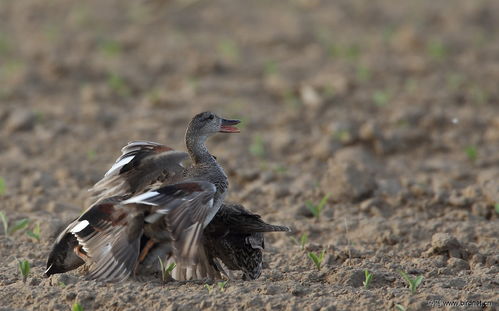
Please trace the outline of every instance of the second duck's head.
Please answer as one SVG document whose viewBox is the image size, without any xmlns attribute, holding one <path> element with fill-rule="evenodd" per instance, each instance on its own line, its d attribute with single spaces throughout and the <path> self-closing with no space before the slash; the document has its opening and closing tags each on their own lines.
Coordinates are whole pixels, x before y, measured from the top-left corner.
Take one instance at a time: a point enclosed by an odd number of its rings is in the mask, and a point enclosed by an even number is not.
<svg viewBox="0 0 499 311">
<path fill-rule="evenodd" d="M 219 132 L 224 133 L 238 133 L 239 129 L 234 126 L 241 122 L 238 120 L 232 120 L 224 119 L 218 116 L 211 112 L 203 112 L 194 116 L 194 117 L 189 124 L 186 135 L 190 138 L 198 137 L 199 138 L 205 138 Z"/>
</svg>

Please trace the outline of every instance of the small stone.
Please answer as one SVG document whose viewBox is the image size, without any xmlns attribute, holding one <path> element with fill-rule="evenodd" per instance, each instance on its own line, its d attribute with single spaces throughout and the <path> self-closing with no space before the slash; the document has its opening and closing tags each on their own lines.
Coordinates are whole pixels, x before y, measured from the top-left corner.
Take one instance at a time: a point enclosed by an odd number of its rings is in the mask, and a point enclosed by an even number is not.
<svg viewBox="0 0 499 311">
<path fill-rule="evenodd" d="M 499 169 L 493 170 L 488 169 L 481 172 L 478 176 L 478 182 L 480 183 L 483 193 L 488 200 L 492 204 L 496 204 L 499 200 Z"/>
<path fill-rule="evenodd" d="M 4 128 L 7 133 L 11 133 L 21 131 L 27 131 L 33 129 L 35 123 L 36 117 L 34 113 L 28 110 L 15 110 L 8 118 L 5 124 Z"/>
<path fill-rule="evenodd" d="M 446 251 L 450 249 L 459 248 L 461 247 L 460 243 L 458 242 L 456 238 L 447 233 L 437 233 L 432 236 L 432 241 L 431 243 L 433 248 L 437 251 Z"/>
<path fill-rule="evenodd" d="M 469 270 L 470 268 L 468 262 L 462 259 L 452 257 L 448 259 L 447 265 L 448 267 L 454 270 L 460 271 L 463 270 Z"/>
<path fill-rule="evenodd" d="M 316 90 L 311 86 L 309 85 L 305 85 L 300 88 L 300 95 L 301 99 L 306 106 L 313 108 L 317 108 L 321 106 L 323 102 L 323 100 Z"/>
<path fill-rule="evenodd" d="M 330 192 L 334 198 L 343 199 L 341 198 L 356 200 L 367 196 L 375 190 L 376 186 L 375 180 L 373 174 L 359 166 L 352 163 L 344 163 L 336 161 L 333 159 L 328 162 L 328 170 L 326 179 L 327 183 L 327 187 L 326 191 Z"/>
<path fill-rule="evenodd" d="M 311 218 L 314 216 L 310 209 L 305 205 L 297 205 L 299 206 L 295 207 L 294 212 L 295 216 Z"/>
</svg>

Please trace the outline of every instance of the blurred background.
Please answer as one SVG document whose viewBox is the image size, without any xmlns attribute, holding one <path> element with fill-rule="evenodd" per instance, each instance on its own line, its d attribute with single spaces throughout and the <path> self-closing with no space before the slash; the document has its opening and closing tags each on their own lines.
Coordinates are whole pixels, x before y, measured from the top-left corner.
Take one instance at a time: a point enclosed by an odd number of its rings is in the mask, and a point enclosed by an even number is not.
<svg viewBox="0 0 499 311">
<path fill-rule="evenodd" d="M 499 204 L 499 0 L 416 1 L 306 0 L 157 0 L 139 1 L 1 0 L 0 9 L 0 207 L 12 220 L 30 218 L 29 228 L 40 222 L 43 247 L 34 252 L 34 241 L 18 231 L 17 242 L 5 239 L 3 260 L 13 265 L 4 279 L 16 281 L 14 255 L 32 260 L 37 272 L 41 274 L 52 236 L 89 203 L 87 191 L 120 155 L 119 149 L 130 140 L 153 140 L 183 151 L 186 125 L 195 113 L 211 110 L 224 117 L 242 119 L 241 134 L 218 134 L 207 143 L 227 172 L 231 181 L 229 199 L 242 203 L 267 221 L 293 226 L 293 240 L 284 235 L 269 235 L 268 265 L 261 279 L 274 281 L 284 296 L 270 294 L 262 298 L 268 310 L 303 296 L 298 309 L 317 303 L 338 305 L 340 309 L 352 309 L 351 301 L 359 301 L 359 308 L 371 310 L 374 302 L 390 297 L 383 310 L 391 309 L 405 285 L 396 271 L 401 269 L 425 276 L 425 291 L 448 299 L 493 297 L 497 287 L 490 278 L 497 276 L 497 247 Z M 327 250 L 326 273 L 318 276 L 298 244 L 306 235 L 306 251 Z M 366 266 L 374 272 L 380 291 L 358 293 Z M 311 293 L 294 287 L 296 281 L 315 288 Z M 462 283 L 443 280 L 444 275 L 461 276 Z M 450 249 L 461 257 L 446 261 Z M 482 296 L 466 296 L 475 286 Z M 311 211 L 319 206 L 323 209 L 319 218 Z M 248 299 L 261 294 L 254 286 Z M 333 300 L 321 303 L 316 294 Z M 437 232 L 446 232 L 452 236 L 433 236 Z"/>
<path fill-rule="evenodd" d="M 460 159 L 491 161 L 487 157 L 496 154 L 499 137 L 498 112 L 499 49 L 497 15 L 499 4 L 495 1 L 420 1 L 408 2 L 386 1 L 339 1 L 301 0 L 279 1 L 190 0 L 110 1 L 23 0 L 0 2 L 0 104 L 1 144 L 2 175 L 8 175 L 10 188 L 18 189 L 20 174 L 44 167 L 52 171 L 59 169 L 78 175 L 78 186 L 86 187 L 98 178 L 117 155 L 120 147 L 132 139 L 156 140 L 177 148 L 183 148 L 183 135 L 187 122 L 197 111 L 212 110 L 224 116 L 242 118 L 242 134 L 217 138 L 212 150 L 233 170 L 242 163 L 279 172 L 295 169 L 303 182 L 297 189 L 311 189 L 322 179 L 327 160 L 344 146 L 359 145 L 378 155 L 402 154 L 411 160 L 403 165 L 438 154 L 452 155 Z"/>
</svg>

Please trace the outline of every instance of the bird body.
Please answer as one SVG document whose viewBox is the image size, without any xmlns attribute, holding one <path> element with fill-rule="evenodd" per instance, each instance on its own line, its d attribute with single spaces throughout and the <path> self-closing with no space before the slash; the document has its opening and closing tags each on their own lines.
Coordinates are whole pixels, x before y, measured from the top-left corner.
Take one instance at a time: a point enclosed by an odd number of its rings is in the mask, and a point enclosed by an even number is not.
<svg viewBox="0 0 499 311">
<path fill-rule="evenodd" d="M 168 260 L 176 262 L 176 274 L 178 279 L 217 277 L 220 273 L 227 274 L 218 262 L 217 258 L 230 268 L 241 269 L 250 280 L 258 277 L 261 270 L 261 251 L 263 244 L 261 233 L 266 224 L 256 215 L 231 205 L 223 205 L 228 189 L 228 179 L 223 169 L 208 151 L 205 142 L 208 137 L 219 132 L 234 133 L 239 131 L 234 126 L 240 121 L 223 119 L 209 112 L 205 112 L 195 116 L 189 124 L 186 135 L 187 154 L 157 143 L 145 141 L 130 142 L 122 150 L 122 154 L 104 176 L 91 190 L 96 201 L 59 235 L 48 258 L 46 275 L 69 271 L 84 263 L 89 265 L 89 278 L 110 281 L 118 281 L 128 278 L 156 242 L 172 245 Z M 237 259 L 247 253 L 254 257 L 255 268 L 240 268 L 252 265 Z M 245 229 L 245 220 L 253 220 L 255 233 Z M 185 162 L 189 157 L 193 164 L 186 167 Z M 266 231 L 288 231 L 286 226 L 279 229 Z M 140 242 L 144 239 L 148 241 L 146 246 Z"/>
</svg>

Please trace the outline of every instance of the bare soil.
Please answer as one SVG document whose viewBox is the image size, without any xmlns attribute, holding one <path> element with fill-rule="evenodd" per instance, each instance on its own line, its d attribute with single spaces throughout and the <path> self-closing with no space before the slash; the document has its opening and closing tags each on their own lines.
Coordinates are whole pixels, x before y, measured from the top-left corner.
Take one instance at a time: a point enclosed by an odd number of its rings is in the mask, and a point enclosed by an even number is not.
<svg viewBox="0 0 499 311">
<path fill-rule="evenodd" d="M 0 310 L 67 310 L 77 301 L 86 310 L 393 310 L 398 303 L 407 310 L 497 310 L 499 306 L 499 51 L 499 2 L 492 0 L 421 1 L 299 0 L 287 1 L 203 0 L 179 1 L 117 1 L 20 0 L 0 2 L 0 173 L 6 187 L 0 186 L 0 210 L 8 214 L 11 228 L 18 219 L 29 218 L 29 227 L 6 236 L 0 224 Z M 267 221 L 292 226 L 294 233 L 267 235 L 264 272 L 259 280 L 229 282 L 223 292 L 215 285 L 211 292 L 200 282 L 161 282 L 159 275 L 113 285 L 85 280 L 81 270 L 44 279 L 45 260 L 55 236 L 68 221 L 78 216 L 89 202 L 88 190 L 112 164 L 124 144 L 134 139 L 153 140 L 184 151 L 183 135 L 188 121 L 196 113 L 209 109 L 225 117 L 244 119 L 240 134 L 217 135 L 208 144 L 230 176 L 230 199 L 259 214 Z M 327 193 L 331 195 L 319 219 L 313 218 L 305 202 L 318 203 Z M 425 277 L 414 295 L 398 272 Z M 28 260 L 33 268 L 25 284 L 17 271 L 18 260 Z M 327 251 L 319 272 L 306 253 Z M 42 234 L 39 242 L 25 234 L 38 223 Z M 304 234 L 309 236 L 304 250 L 292 240 Z M 365 269 L 375 275 L 367 289 L 363 284 Z M 439 305 L 445 302 L 470 303 L 460 308 Z"/>
</svg>

